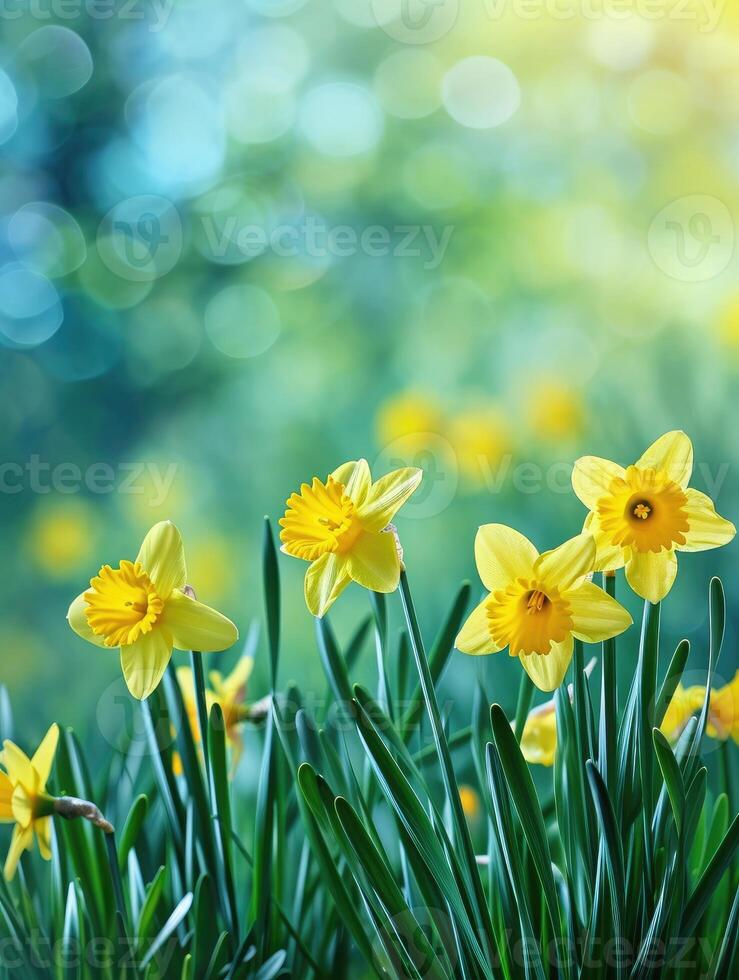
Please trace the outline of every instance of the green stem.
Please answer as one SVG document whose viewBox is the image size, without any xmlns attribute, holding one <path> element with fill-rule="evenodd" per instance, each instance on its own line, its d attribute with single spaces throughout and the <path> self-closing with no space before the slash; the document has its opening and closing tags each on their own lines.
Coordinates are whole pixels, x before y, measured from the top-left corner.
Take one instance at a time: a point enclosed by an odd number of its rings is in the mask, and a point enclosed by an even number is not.
<svg viewBox="0 0 739 980">
<path fill-rule="evenodd" d="M 522 671 L 519 686 L 518 696 L 515 715 L 515 719 L 514 732 L 517 741 L 520 745 L 527 717 L 530 710 L 534 692 L 534 684 L 526 671 Z"/>
<path fill-rule="evenodd" d="M 104 833 L 116 905 L 117 910 L 121 918 L 121 925 L 125 930 L 126 914 L 125 902 L 116 846 L 114 833 Z"/>
<path fill-rule="evenodd" d="M 730 745 L 730 739 L 726 738 L 722 743 L 720 748 L 723 782 L 723 787 L 728 799 L 730 813 L 734 813 L 733 804 L 733 785 L 732 768 L 730 754 L 731 750 Z"/>
<path fill-rule="evenodd" d="M 616 786 L 617 722 L 618 713 L 616 667 L 616 639 L 612 638 L 602 642 L 602 666 L 599 741 L 599 768 L 611 800 L 615 799 Z M 616 574 L 603 573 L 603 587 L 608 595 L 615 599 L 616 591 Z"/>
<path fill-rule="evenodd" d="M 451 811 L 457 842 L 462 847 L 474 894 L 477 914 L 490 954 L 497 956 L 497 944 L 493 931 L 481 878 L 477 868 L 475 855 L 457 784 L 448 744 L 445 734 L 430 670 L 406 573 L 403 568 L 400 577 L 400 591 L 403 610 L 408 627 L 412 650 L 419 676 L 420 686 L 429 716 L 434 741 L 439 759 L 448 805 Z"/>
<path fill-rule="evenodd" d="M 198 718 L 207 784 L 210 792 L 210 762 L 208 748 L 208 713 L 206 697 L 204 672 L 201 653 L 193 650 L 190 655 L 196 698 Z"/>
</svg>

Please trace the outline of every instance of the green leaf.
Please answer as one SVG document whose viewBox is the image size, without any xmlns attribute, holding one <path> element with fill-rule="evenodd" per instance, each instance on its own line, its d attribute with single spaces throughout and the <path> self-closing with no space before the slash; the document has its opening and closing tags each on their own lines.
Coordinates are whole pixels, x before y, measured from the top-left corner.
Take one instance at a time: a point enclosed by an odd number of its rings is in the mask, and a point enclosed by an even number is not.
<svg viewBox="0 0 739 980">
<path fill-rule="evenodd" d="M 679 765 L 666 738 L 658 728 L 654 728 L 652 733 L 656 755 L 665 783 L 669 797 L 678 834 L 682 834 L 684 812 L 685 806 L 685 789 Z"/>
<path fill-rule="evenodd" d="M 150 946 L 146 954 L 141 961 L 141 966 L 144 967 L 153 959 L 159 950 L 175 932 L 188 913 L 193 903 L 193 897 L 192 893 L 187 893 L 178 903 L 162 928 Z"/>
<path fill-rule="evenodd" d="M 218 870 L 221 876 L 219 883 L 225 892 L 231 930 L 234 936 L 238 938 L 239 920 L 234 881 L 232 842 L 233 831 L 225 727 L 225 721 L 219 703 L 213 703 L 209 718 L 209 740 L 211 783 L 215 815 L 213 829 L 218 857 Z"/>
<path fill-rule="evenodd" d="M 654 717 L 654 723 L 658 728 L 662 724 L 666 711 L 679 684 L 690 653 L 690 641 L 683 639 L 678 645 L 671 660 L 659 691 L 656 701 Z"/>
<path fill-rule="evenodd" d="M 122 873 L 127 865 L 129 851 L 134 847 L 148 810 L 148 797 L 142 793 L 134 801 L 130 809 L 120 836 L 118 848 L 118 859 L 119 867 Z"/>
<path fill-rule="evenodd" d="M 265 609 L 270 660 L 271 689 L 276 690 L 279 657 L 280 637 L 280 583 L 276 549 L 270 521 L 265 517 L 262 558 Z"/>
<path fill-rule="evenodd" d="M 143 950 L 147 941 L 152 934 L 155 927 L 155 921 L 159 905 L 163 897 L 166 880 L 166 868 L 161 866 L 147 888 L 144 901 L 138 919 L 136 932 L 137 942 L 140 950 Z"/>
<path fill-rule="evenodd" d="M 682 918 L 681 935 L 688 936 L 692 934 L 708 904 L 714 891 L 729 868 L 739 847 L 739 814 L 733 820 L 726 834 L 707 865 L 685 907 Z"/>
</svg>

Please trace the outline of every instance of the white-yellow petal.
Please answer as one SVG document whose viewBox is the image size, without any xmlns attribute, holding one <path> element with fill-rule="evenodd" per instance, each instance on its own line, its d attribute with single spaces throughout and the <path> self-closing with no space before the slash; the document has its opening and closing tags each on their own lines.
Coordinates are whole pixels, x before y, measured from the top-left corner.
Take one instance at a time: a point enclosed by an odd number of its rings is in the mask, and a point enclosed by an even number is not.
<svg viewBox="0 0 739 980">
<path fill-rule="evenodd" d="M 38 776 L 40 783 L 40 789 L 44 790 L 52 768 L 59 738 L 59 729 L 57 724 L 53 723 L 48 730 L 44 738 L 31 759 L 32 765 Z"/>
<path fill-rule="evenodd" d="M 534 565 L 538 557 L 538 552 L 532 543 L 522 534 L 514 529 L 502 524 L 489 524 L 479 527 L 475 541 L 475 559 L 479 575 L 486 589 L 491 592 L 506 588 L 508 584 L 520 577 L 528 578 L 532 576 Z"/>
<path fill-rule="evenodd" d="M 53 821 L 51 815 L 35 821 L 34 828 L 39 847 L 39 852 L 44 860 L 51 860 L 51 843 L 52 827 Z"/>
<path fill-rule="evenodd" d="M 727 544 L 734 538 L 736 531 L 734 524 L 718 515 L 712 501 L 707 495 L 689 487 L 685 492 L 687 499 L 686 509 L 689 526 L 685 545 L 677 546 L 679 551 L 694 552 L 707 550 Z"/>
<path fill-rule="evenodd" d="M 489 595 L 476 607 L 467 619 L 455 640 L 455 647 L 463 653 L 471 655 L 482 655 L 499 652 L 500 648 L 493 641 L 490 633 L 488 613 Z"/>
<path fill-rule="evenodd" d="M 677 573 L 677 558 L 673 551 L 663 550 L 659 552 L 633 552 L 626 565 L 626 576 L 628 583 L 635 593 L 642 598 L 654 603 L 661 601 L 669 592 L 675 580 Z"/>
<path fill-rule="evenodd" d="M 626 559 L 625 551 L 621 546 L 613 544 L 611 540 L 602 529 L 597 512 L 591 511 L 587 516 L 582 529 L 592 534 L 596 545 L 596 554 L 594 566 L 594 571 L 614 571 L 623 567 Z"/>
<path fill-rule="evenodd" d="M 589 532 L 582 532 L 556 548 L 541 555 L 535 565 L 535 575 L 541 582 L 562 592 L 571 588 L 594 570 L 596 551 L 595 540 Z"/>
<path fill-rule="evenodd" d="M 553 691 L 560 686 L 565 677 L 571 660 L 574 647 L 573 637 L 570 635 L 560 643 L 552 644 L 549 654 L 543 655 L 535 653 L 519 656 L 522 665 L 537 688 L 542 691 L 547 692 Z"/>
<path fill-rule="evenodd" d="M 666 473 L 670 479 L 684 489 L 688 484 L 693 470 L 693 448 L 690 438 L 682 431 L 676 430 L 664 434 L 653 443 L 636 463 L 638 469 L 652 469 Z"/>
<path fill-rule="evenodd" d="M 244 689 L 253 671 L 254 663 L 254 657 L 244 655 L 240 657 L 231 673 L 224 677 L 218 672 L 212 670 L 209 675 L 214 691 L 221 697 L 233 699 Z"/>
<path fill-rule="evenodd" d="M 165 605 L 160 621 L 161 626 L 170 634 L 173 646 L 180 650 L 193 650 L 201 652 L 214 652 L 226 649 L 234 644 L 238 639 L 238 630 L 230 620 L 219 612 L 176 589 L 171 594 Z"/>
<path fill-rule="evenodd" d="M 403 505 L 415 491 L 421 482 L 423 471 L 417 468 L 407 467 L 392 472 L 377 480 L 371 487 L 364 501 L 358 509 L 358 515 L 364 527 L 370 531 L 382 531 L 393 519 Z"/>
<path fill-rule="evenodd" d="M 186 568 L 183 543 L 178 528 L 168 520 L 155 525 L 147 534 L 142 545 L 137 558 L 153 583 L 160 598 L 166 600 L 174 589 L 182 589 L 186 583 Z"/>
<path fill-rule="evenodd" d="M 105 646 L 104 637 L 96 635 L 92 630 L 87 620 L 86 611 L 88 605 L 84 597 L 85 593 L 82 593 L 74 599 L 69 608 L 67 615 L 67 619 L 71 627 L 80 637 L 93 644 L 100 647 Z"/>
<path fill-rule="evenodd" d="M 628 628 L 633 623 L 632 618 L 626 609 L 602 589 L 589 582 L 584 582 L 578 588 L 567 593 L 564 597 L 569 606 L 573 622 L 573 634 L 576 638 L 588 643 L 597 643 L 618 635 Z"/>
<path fill-rule="evenodd" d="M 307 607 L 313 616 L 320 618 L 324 616 L 351 580 L 348 574 L 346 556 L 328 553 L 323 555 L 311 564 L 306 574 L 304 584 L 304 594 Z"/>
<path fill-rule="evenodd" d="M 352 580 L 373 592 L 390 593 L 398 588 L 400 576 L 400 561 L 397 551 L 395 537 L 391 532 L 374 533 L 365 532 L 357 539 L 347 557 L 347 571 Z"/>
<path fill-rule="evenodd" d="M 122 670 L 129 690 L 133 697 L 142 700 L 149 696 L 158 686 L 172 654 L 172 639 L 163 629 L 155 627 L 151 632 L 141 637 L 134 643 L 121 648 L 120 654 Z"/>
<path fill-rule="evenodd" d="M 363 505 L 370 491 L 372 483 L 370 469 L 366 460 L 362 459 L 345 463 L 335 469 L 331 475 L 335 481 L 344 485 L 346 494 L 354 503 L 358 507 Z"/>
<path fill-rule="evenodd" d="M 13 742 L 6 739 L 3 744 L 3 763 L 12 784 L 22 783 L 28 787 L 33 787 L 36 779 L 31 761 L 25 753 Z"/>
<path fill-rule="evenodd" d="M 582 503 L 591 510 L 595 508 L 599 499 L 608 493 L 614 479 L 618 478 L 623 479 L 625 475 L 624 468 L 613 462 L 603 458 L 592 456 L 585 456 L 580 458 L 575 462 L 572 476 L 572 483 L 575 493 Z"/>
</svg>

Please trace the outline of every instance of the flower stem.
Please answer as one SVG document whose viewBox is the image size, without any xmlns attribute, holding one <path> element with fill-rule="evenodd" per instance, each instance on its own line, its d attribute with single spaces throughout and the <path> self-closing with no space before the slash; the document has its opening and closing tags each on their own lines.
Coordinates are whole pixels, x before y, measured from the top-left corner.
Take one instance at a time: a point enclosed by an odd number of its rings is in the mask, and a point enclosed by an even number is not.
<svg viewBox="0 0 739 980">
<path fill-rule="evenodd" d="M 721 763 L 722 765 L 723 789 L 727 796 L 729 805 L 729 812 L 733 814 L 733 789 L 732 766 L 730 756 L 731 749 L 730 746 L 730 740 L 727 738 L 722 741 L 720 748 Z"/>
<path fill-rule="evenodd" d="M 602 642 L 602 671 L 599 738 L 599 768 L 611 798 L 613 801 L 616 787 L 616 732 L 618 709 L 616 671 L 616 639 L 612 638 Z M 615 574 L 603 573 L 603 586 L 607 594 L 613 598 L 616 594 L 616 581 Z"/>
<path fill-rule="evenodd" d="M 482 927 L 487 945 L 491 952 L 497 952 L 497 944 L 493 931 L 480 875 L 477 869 L 475 855 L 457 784 L 448 744 L 445 734 L 428 662 L 406 574 L 404 567 L 400 575 L 400 591 L 403 609 L 409 632 L 411 646 L 419 676 L 420 684 L 430 721 L 434 740 L 440 763 L 442 776 L 457 841 L 463 850 L 466 865 L 469 870 L 479 922 Z"/>
<path fill-rule="evenodd" d="M 195 691 L 199 724 L 207 784 L 210 786 L 210 764 L 208 748 L 208 714 L 206 698 L 204 673 L 201 653 L 193 650 L 190 655 Z"/>
<path fill-rule="evenodd" d="M 517 742 L 520 744 L 526 720 L 530 709 L 534 691 L 534 685 L 528 674 L 522 670 L 519 684 L 519 688 L 515 716 L 515 724 L 514 731 Z"/>
</svg>

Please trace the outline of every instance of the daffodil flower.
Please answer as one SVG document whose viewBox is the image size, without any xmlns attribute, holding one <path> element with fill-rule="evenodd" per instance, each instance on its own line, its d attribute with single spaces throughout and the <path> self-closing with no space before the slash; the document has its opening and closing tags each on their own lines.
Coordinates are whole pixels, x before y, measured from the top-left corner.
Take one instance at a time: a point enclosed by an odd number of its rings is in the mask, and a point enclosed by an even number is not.
<svg viewBox="0 0 739 980">
<path fill-rule="evenodd" d="M 303 484 L 299 493 L 293 493 L 287 501 L 287 511 L 280 521 L 282 552 L 311 562 L 306 574 L 304 590 L 307 607 L 315 617 L 323 617 L 351 580 L 372 591 L 386 593 L 394 592 L 399 584 L 401 562 L 394 535 L 388 528 L 396 513 L 418 487 L 423 471 L 415 468 L 398 469 L 373 482 L 366 459 L 340 465 L 324 482 L 315 477 L 311 485 Z"/>
<path fill-rule="evenodd" d="M 154 526 L 146 536 L 135 561 L 123 560 L 116 569 L 106 564 L 91 581 L 89 589 L 79 595 L 71 605 L 67 617 L 72 628 L 83 638 L 100 647 L 119 648 L 122 671 L 131 694 L 138 699 L 145 699 L 156 689 L 171 658 L 173 649 L 213 652 L 230 647 L 238 638 L 238 632 L 233 623 L 220 613 L 198 601 L 186 592 L 186 569 L 183 545 L 179 530 L 171 522 L 161 522 Z"/>
<path fill-rule="evenodd" d="M 730 737 L 739 744 L 739 670 L 732 681 L 721 688 L 712 689 L 710 696 L 706 732 L 709 737 L 723 741 Z M 701 710 L 705 699 L 705 686 L 697 685 L 686 688 L 678 684 L 660 726 L 661 730 L 666 737 L 673 741 L 678 739 L 690 718 Z"/>
<path fill-rule="evenodd" d="M 246 686 L 253 669 L 254 662 L 252 656 L 241 656 L 233 669 L 225 678 L 218 670 L 209 671 L 210 688 L 206 688 L 206 706 L 209 713 L 214 704 L 218 703 L 223 714 L 226 737 L 232 752 L 232 772 L 236 766 L 243 750 L 243 746 L 240 731 L 242 723 L 250 717 L 249 707 L 245 704 Z M 201 736 L 195 687 L 192 671 L 189 667 L 179 667 L 176 673 L 194 740 L 197 744 L 201 741 Z M 173 769 L 178 776 L 183 772 L 182 763 L 179 754 L 173 755 Z"/>
<path fill-rule="evenodd" d="M 555 701 L 550 700 L 530 711 L 525 722 L 520 743 L 521 751 L 526 761 L 532 764 L 538 764 L 548 767 L 552 766 L 555 758 L 557 742 Z"/>
<path fill-rule="evenodd" d="M 709 496 L 688 487 L 693 467 L 693 447 L 685 432 L 673 431 L 658 438 L 634 465 L 624 468 L 613 462 L 593 456 L 581 457 L 575 464 L 572 480 L 575 493 L 590 511 L 584 526 L 595 536 L 597 548 L 595 570 L 614 570 L 625 566 L 627 582 L 638 595 L 653 603 L 661 601 L 670 591 L 677 573 L 677 551 L 690 552 L 707 550 L 729 543 L 737 532 L 734 525 L 718 515 Z"/>
<path fill-rule="evenodd" d="M 479 575 L 490 594 L 473 611 L 456 639 L 456 648 L 467 654 L 480 655 L 498 652 L 508 647 L 511 656 L 519 657 L 523 666 L 536 686 L 543 691 L 553 691 L 562 682 L 573 653 L 574 638 L 595 644 L 623 632 L 632 622 L 630 615 L 618 602 L 588 580 L 595 558 L 595 543 L 591 534 L 581 533 L 556 549 L 539 555 L 535 547 L 524 535 L 504 525 L 490 524 L 480 527 L 475 542 L 475 555 Z"/>
<path fill-rule="evenodd" d="M 9 739 L 4 742 L 0 760 L 6 772 L 0 771 L 0 821 L 14 823 L 13 835 L 4 868 L 5 879 L 9 881 L 14 877 L 20 857 L 24 850 L 31 850 L 36 839 L 42 859 L 51 859 L 51 836 L 55 799 L 46 792 L 46 785 L 51 771 L 58 742 L 59 732 L 57 724 L 52 724 L 40 745 L 31 759 Z"/>
</svg>

